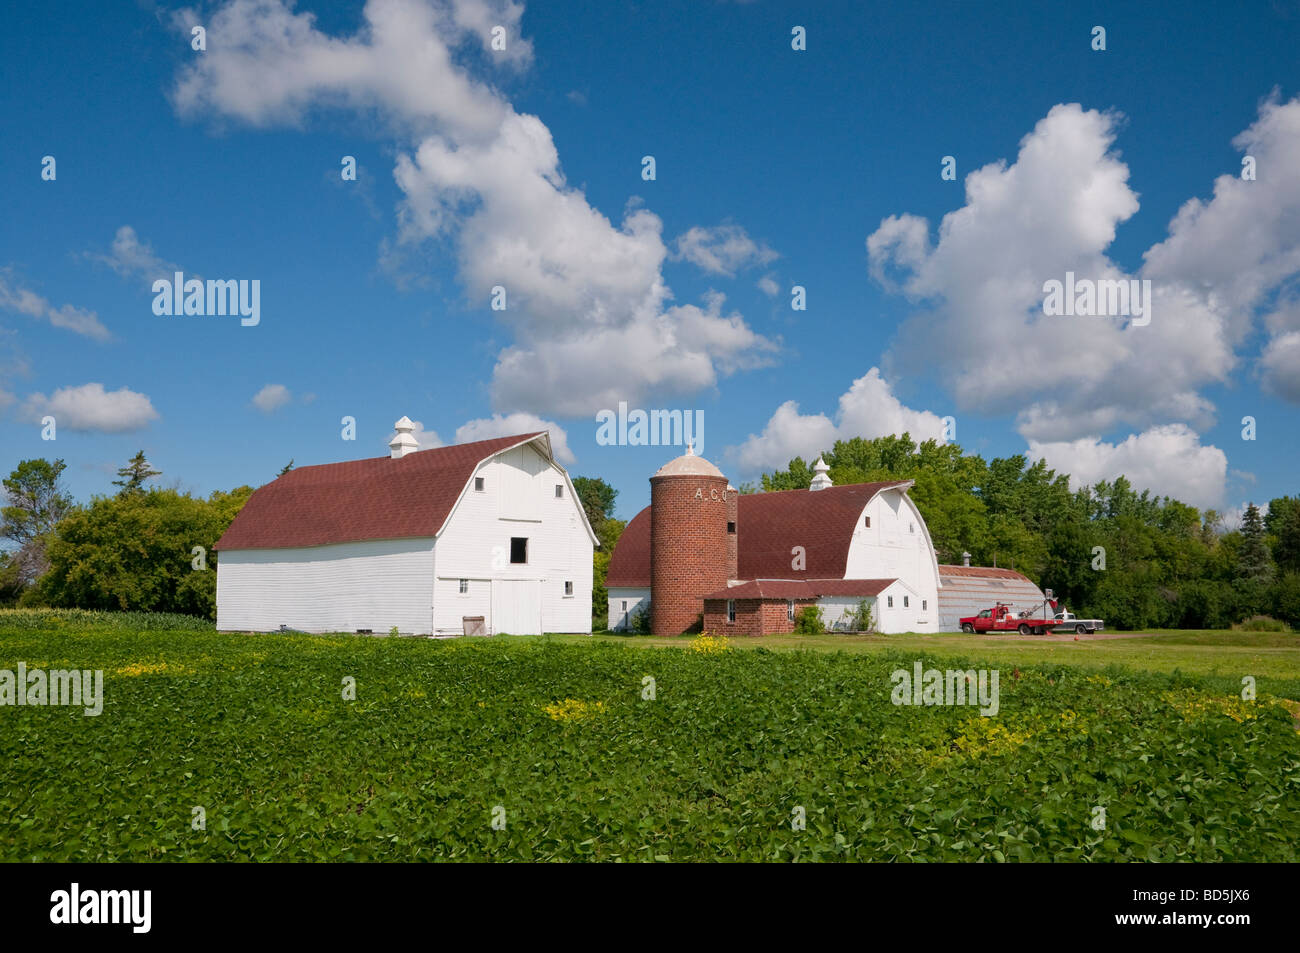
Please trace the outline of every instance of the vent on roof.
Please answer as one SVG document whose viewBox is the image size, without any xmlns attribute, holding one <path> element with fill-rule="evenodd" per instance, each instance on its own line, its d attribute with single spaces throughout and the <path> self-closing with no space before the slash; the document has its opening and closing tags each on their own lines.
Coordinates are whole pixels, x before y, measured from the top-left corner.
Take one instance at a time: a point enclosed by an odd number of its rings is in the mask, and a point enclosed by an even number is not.
<svg viewBox="0 0 1300 953">
<path fill-rule="evenodd" d="M 822 457 L 820 456 L 814 465 L 814 475 L 809 488 L 812 491 L 819 491 L 833 486 L 833 481 L 828 477 L 829 468 Z"/>
<path fill-rule="evenodd" d="M 397 432 L 389 443 L 391 459 L 398 459 L 409 453 L 419 450 L 419 444 L 413 436 L 414 424 L 408 417 L 403 416 L 394 424 L 394 428 Z"/>
</svg>

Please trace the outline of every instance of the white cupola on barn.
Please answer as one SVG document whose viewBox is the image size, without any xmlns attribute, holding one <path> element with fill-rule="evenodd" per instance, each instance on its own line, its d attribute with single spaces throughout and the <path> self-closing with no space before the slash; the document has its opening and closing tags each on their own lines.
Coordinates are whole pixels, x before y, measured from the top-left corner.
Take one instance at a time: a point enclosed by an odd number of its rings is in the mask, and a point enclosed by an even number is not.
<svg viewBox="0 0 1300 953">
<path fill-rule="evenodd" d="M 814 476 L 809 487 L 810 491 L 817 491 L 826 489 L 832 487 L 833 483 L 828 475 L 829 471 L 829 467 L 820 455 L 813 468 L 814 472 Z"/>
<path fill-rule="evenodd" d="M 389 443 L 391 459 L 397 459 L 420 449 L 417 441 L 413 435 L 415 424 L 406 416 L 402 416 L 394 425 L 396 433 Z"/>
</svg>

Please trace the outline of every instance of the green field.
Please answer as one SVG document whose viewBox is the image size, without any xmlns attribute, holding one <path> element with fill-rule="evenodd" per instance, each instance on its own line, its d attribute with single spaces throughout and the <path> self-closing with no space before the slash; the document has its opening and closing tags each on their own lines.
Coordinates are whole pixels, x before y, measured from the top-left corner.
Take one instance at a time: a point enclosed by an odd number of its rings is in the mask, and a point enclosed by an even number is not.
<svg viewBox="0 0 1300 953">
<path fill-rule="evenodd" d="M 732 639 L 731 645 L 738 648 L 780 650 L 810 649 L 851 653 L 886 653 L 900 650 L 937 658 L 979 658 L 995 664 L 1064 664 L 1098 670 L 1117 664 L 1142 671 L 1192 674 L 1215 677 L 1228 690 L 1240 690 L 1242 676 L 1253 675 L 1260 684 L 1267 680 L 1271 692 L 1300 699 L 1300 634 L 1245 632 L 1221 630 L 1168 630 L 1138 637 L 1087 641 L 1054 641 L 1039 637 L 1015 639 L 954 634 L 859 635 L 843 634 L 807 635 L 780 635 Z M 590 637 L 640 647 L 684 646 L 690 637 L 652 637 L 605 633 Z M 565 635 L 549 637 L 578 644 L 589 640 L 589 636 Z"/>
<path fill-rule="evenodd" d="M 103 668 L 105 701 L 99 717 L 57 707 L 0 707 L 0 752 L 7 776 L 0 792 L 0 856 L 7 860 L 700 860 L 1295 860 L 1300 852 L 1300 742 L 1289 700 L 1300 697 L 1300 651 L 1288 635 L 1192 632 L 1096 643 L 979 643 L 953 636 L 829 637 L 734 642 L 725 652 L 695 652 L 690 641 L 560 636 L 464 640 L 216 634 L 210 626 L 176 617 L 0 611 L 0 668 Z M 969 707 L 893 705 L 891 673 L 916 662 L 945 669 L 964 653 L 967 668 L 1000 670 L 1000 711 L 988 718 Z M 1240 700 L 1241 676 L 1257 679 L 1259 701 Z M 346 678 L 355 679 L 356 700 L 342 698 Z M 194 830 L 195 808 L 203 808 L 207 828 Z M 654 679 L 655 699 L 644 699 L 646 675 Z M 1093 829 L 1098 807 L 1105 809 L 1105 829 Z"/>
</svg>

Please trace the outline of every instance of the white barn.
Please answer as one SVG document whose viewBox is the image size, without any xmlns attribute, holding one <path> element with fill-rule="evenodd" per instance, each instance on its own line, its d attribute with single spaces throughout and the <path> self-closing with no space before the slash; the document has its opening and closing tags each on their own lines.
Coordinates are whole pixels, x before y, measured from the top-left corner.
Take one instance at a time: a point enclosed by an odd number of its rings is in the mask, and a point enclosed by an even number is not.
<svg viewBox="0 0 1300 953">
<path fill-rule="evenodd" d="M 741 495 L 726 483 L 727 515 L 719 518 L 715 532 L 727 534 L 728 564 L 717 587 L 701 585 L 695 596 L 709 631 L 761 634 L 792 629 L 794 612 L 803 604 L 819 604 L 827 625 L 842 624 L 863 600 L 873 608 L 879 632 L 940 632 L 940 574 L 935 552 L 924 518 L 908 494 L 910 479 L 834 487 L 820 458 L 813 467 L 816 475 L 809 489 Z M 614 550 L 606 577 L 610 629 L 630 629 L 637 613 L 655 601 L 652 532 L 654 505 L 641 510 L 627 525 Z M 726 482 L 715 466 L 689 453 L 664 467 L 701 473 Z M 672 559 L 691 560 L 692 544 L 687 543 Z M 690 570 L 677 578 L 699 577 L 704 573 Z"/>
<path fill-rule="evenodd" d="M 656 600 L 691 599 L 691 611 L 681 617 L 700 615 L 706 630 L 748 636 L 790 631 L 802 606 L 817 605 L 827 626 L 847 628 L 861 602 L 871 606 L 879 633 L 959 631 L 959 619 L 1005 600 L 1025 609 L 1043 605 L 1043 593 L 1030 579 L 1010 569 L 941 565 L 924 519 L 909 493 L 910 479 L 834 487 L 824 460 L 816 461 L 810 489 L 740 495 L 716 467 L 689 452 L 659 472 L 689 473 L 725 486 L 726 510 L 704 508 L 686 524 L 691 535 L 679 546 L 653 551 L 656 503 L 640 511 L 627 525 L 613 552 L 606 577 L 609 628 L 629 630 Z M 725 534 L 726 565 L 714 574 L 716 556 L 697 557 L 710 538 Z M 656 558 L 682 564 L 679 571 L 657 573 L 666 580 L 656 593 Z M 671 517 L 662 521 L 662 532 L 671 534 L 676 526 Z M 682 483 L 689 502 L 696 484 Z M 664 493 L 658 498 L 672 505 L 673 497 Z M 721 544 L 708 552 L 724 552 Z"/>
<path fill-rule="evenodd" d="M 554 458 L 546 431 L 420 451 L 412 434 L 414 425 L 405 416 L 396 423 L 390 456 L 294 469 L 255 492 L 217 544 L 217 629 L 223 631 L 273 631 L 283 627 L 312 633 L 357 632 L 447 635 L 474 631 L 480 618 L 484 633 L 591 632 L 594 536 L 567 472 Z"/>
</svg>

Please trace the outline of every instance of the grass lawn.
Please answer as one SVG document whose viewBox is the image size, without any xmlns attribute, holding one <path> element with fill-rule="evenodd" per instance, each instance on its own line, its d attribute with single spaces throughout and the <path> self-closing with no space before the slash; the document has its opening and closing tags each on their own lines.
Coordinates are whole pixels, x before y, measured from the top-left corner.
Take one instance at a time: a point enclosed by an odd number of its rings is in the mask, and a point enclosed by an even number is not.
<svg viewBox="0 0 1300 953">
<path fill-rule="evenodd" d="M 100 669 L 104 673 L 102 714 L 51 706 L 0 707 L 0 860 L 840 860 L 1293 861 L 1300 857 L 1300 736 L 1295 729 L 1296 699 L 1296 651 L 1274 634 L 1182 633 L 1095 643 L 997 643 L 953 636 L 740 640 L 717 652 L 691 640 L 556 636 L 445 640 L 346 636 L 222 635 L 197 620 L 139 614 L 0 611 L 0 670 Z M 956 668 L 999 668 L 998 711 L 986 717 L 971 705 L 896 704 L 895 673 L 923 664 Z M 1240 699 L 1240 674 L 1258 678 L 1259 700 Z"/>
<path fill-rule="evenodd" d="M 1240 690 L 1242 676 L 1254 676 L 1259 689 L 1300 699 L 1300 634 L 1214 630 L 1159 630 L 1138 637 L 1073 641 L 1014 639 L 957 634 L 852 635 L 844 634 L 735 637 L 728 644 L 739 649 L 842 651 L 848 653 L 886 653 L 902 651 L 937 659 L 970 658 L 1001 665 L 1060 663 L 1099 671 L 1115 664 L 1136 671 L 1195 674 L 1235 683 Z M 569 643 L 597 639 L 641 647 L 685 646 L 692 637 L 631 636 L 619 633 L 599 633 L 590 637 L 583 635 L 556 635 L 544 637 Z"/>
</svg>

